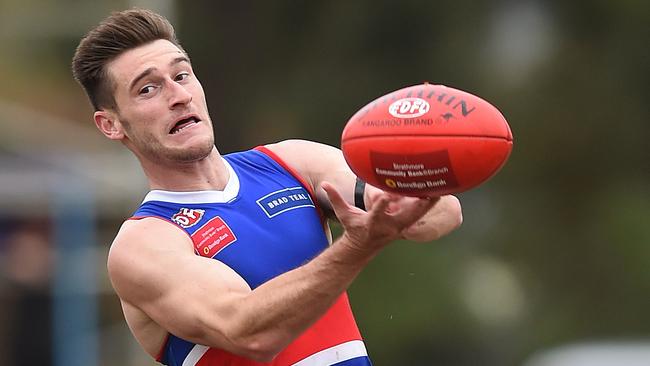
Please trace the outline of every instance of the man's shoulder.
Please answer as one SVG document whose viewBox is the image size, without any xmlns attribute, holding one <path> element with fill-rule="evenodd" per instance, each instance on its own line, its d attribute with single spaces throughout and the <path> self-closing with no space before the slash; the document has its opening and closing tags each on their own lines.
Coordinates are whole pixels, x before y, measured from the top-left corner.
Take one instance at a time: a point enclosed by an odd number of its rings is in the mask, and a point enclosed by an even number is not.
<svg viewBox="0 0 650 366">
<path fill-rule="evenodd" d="M 299 139 L 289 139 L 280 141 L 263 145 L 263 147 L 277 154 L 298 154 L 306 149 L 309 150 L 323 145 L 323 144 L 307 140 Z"/>
<path fill-rule="evenodd" d="M 118 259 L 125 255 L 130 256 L 136 254 L 145 254 L 150 251 L 155 250 L 168 250 L 181 249 L 185 251 L 192 248 L 189 238 L 185 232 L 177 226 L 170 222 L 160 218 L 154 216 L 137 219 L 133 219 L 125 221 L 119 230 L 111 246 L 109 253 L 109 262 L 113 259 Z"/>
<path fill-rule="evenodd" d="M 193 247 L 189 238 L 181 229 L 169 222 L 153 217 L 149 217 L 136 220 L 127 220 L 120 228 L 109 250 L 107 261 L 108 273 L 113 285 L 117 286 L 132 282 L 134 276 L 138 276 L 144 269 L 157 263 L 162 264 L 165 258 L 171 255 L 178 257 L 185 255 L 194 255 Z"/>
</svg>

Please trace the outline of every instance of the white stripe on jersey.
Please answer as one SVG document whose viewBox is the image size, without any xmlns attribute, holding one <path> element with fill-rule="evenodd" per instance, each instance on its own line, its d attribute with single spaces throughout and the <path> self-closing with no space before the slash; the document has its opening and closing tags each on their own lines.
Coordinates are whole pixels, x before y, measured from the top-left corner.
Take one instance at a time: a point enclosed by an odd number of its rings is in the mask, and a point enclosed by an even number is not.
<svg viewBox="0 0 650 366">
<path fill-rule="evenodd" d="M 354 340 L 331 347 L 314 354 L 292 365 L 293 366 L 326 366 L 331 365 L 357 357 L 367 356 L 367 351 L 362 340 Z"/>
<path fill-rule="evenodd" d="M 198 344 L 193 347 L 183 362 L 182 366 L 195 366 L 203 356 L 209 349 L 209 347 L 202 345 L 198 345 Z"/>
</svg>

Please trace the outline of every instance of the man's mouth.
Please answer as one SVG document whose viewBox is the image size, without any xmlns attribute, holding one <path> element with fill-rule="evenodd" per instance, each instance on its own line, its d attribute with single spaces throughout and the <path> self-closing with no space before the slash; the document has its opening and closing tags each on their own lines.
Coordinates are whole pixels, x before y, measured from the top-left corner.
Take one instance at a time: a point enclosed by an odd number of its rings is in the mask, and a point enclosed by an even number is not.
<svg viewBox="0 0 650 366">
<path fill-rule="evenodd" d="M 184 129 L 196 123 L 200 122 L 200 121 L 197 117 L 193 116 L 190 117 L 186 118 L 185 118 L 178 121 L 172 128 L 169 133 L 173 135 L 178 133 Z"/>
</svg>

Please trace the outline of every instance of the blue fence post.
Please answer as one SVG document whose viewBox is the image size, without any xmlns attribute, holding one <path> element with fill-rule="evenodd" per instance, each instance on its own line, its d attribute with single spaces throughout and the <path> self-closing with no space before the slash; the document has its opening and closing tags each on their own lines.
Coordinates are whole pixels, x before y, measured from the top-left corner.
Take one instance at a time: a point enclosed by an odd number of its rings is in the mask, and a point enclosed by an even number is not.
<svg viewBox="0 0 650 366">
<path fill-rule="evenodd" d="M 53 293 L 53 366 L 98 366 L 98 358 L 97 283 L 95 249 L 96 229 L 93 189 L 91 183 L 75 177 L 61 177 L 52 187 L 51 215 L 53 219 L 54 239 L 57 258 L 52 289 Z"/>
</svg>

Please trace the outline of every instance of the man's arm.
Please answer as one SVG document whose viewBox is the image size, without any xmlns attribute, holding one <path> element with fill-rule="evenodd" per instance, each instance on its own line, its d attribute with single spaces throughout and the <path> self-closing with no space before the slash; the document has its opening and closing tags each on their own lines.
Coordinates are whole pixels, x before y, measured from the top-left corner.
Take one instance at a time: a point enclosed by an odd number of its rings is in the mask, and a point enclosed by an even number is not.
<svg viewBox="0 0 650 366">
<path fill-rule="evenodd" d="M 269 361 L 323 314 L 347 287 L 367 263 L 388 243 L 400 237 L 402 230 L 417 221 L 435 202 L 428 199 L 406 200 L 402 197 L 388 194 L 380 195 L 368 213 L 350 206 L 331 184 L 321 182 L 320 187 L 325 192 L 345 230 L 343 235 L 322 253 L 305 265 L 281 275 L 252 290 L 240 276 L 221 262 L 195 255 L 189 237 L 179 229 L 161 220 L 150 218 L 125 223 L 112 246 L 108 262 L 109 274 L 114 287 L 121 300 L 140 309 L 161 326 L 175 335 L 196 343 L 219 348 L 256 360 Z"/>
<path fill-rule="evenodd" d="M 356 181 L 356 177 L 346 163 L 341 150 L 331 146 L 304 140 L 287 140 L 265 146 L 276 154 L 301 174 L 313 188 L 320 205 L 326 209 L 331 209 L 326 192 L 322 188 L 322 182 L 331 182 L 342 194 L 347 203 L 354 204 L 354 189 Z M 420 219 L 412 225 L 404 229 L 402 233 L 403 238 L 415 241 L 424 242 L 438 239 L 446 235 L 461 225 L 462 221 L 462 213 L 460 204 L 457 198 L 452 195 L 441 196 L 435 206 Z M 364 194 L 365 209 L 371 209 L 383 191 L 367 184 Z M 408 200 L 418 200 L 415 198 L 408 198 Z"/>
</svg>

